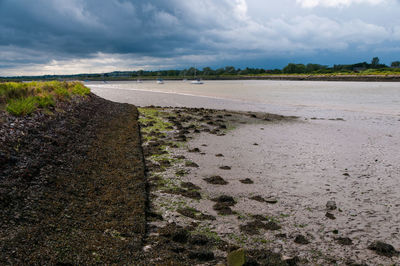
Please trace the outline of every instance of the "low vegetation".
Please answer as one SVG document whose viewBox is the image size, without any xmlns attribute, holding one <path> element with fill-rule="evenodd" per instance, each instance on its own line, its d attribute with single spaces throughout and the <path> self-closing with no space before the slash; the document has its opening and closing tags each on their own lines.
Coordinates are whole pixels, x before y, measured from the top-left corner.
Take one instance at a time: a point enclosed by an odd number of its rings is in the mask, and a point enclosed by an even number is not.
<svg viewBox="0 0 400 266">
<path fill-rule="evenodd" d="M 38 109 L 45 109 L 55 105 L 59 101 L 68 101 L 74 96 L 84 96 L 90 93 L 90 89 L 86 87 L 80 82 L 69 82 L 49 81 L 47 82 L 31 82 L 27 83 L 19 82 L 12 82 L 0 83 L 0 109 L 4 109 L 11 114 L 17 116 L 28 115 Z"/>
</svg>

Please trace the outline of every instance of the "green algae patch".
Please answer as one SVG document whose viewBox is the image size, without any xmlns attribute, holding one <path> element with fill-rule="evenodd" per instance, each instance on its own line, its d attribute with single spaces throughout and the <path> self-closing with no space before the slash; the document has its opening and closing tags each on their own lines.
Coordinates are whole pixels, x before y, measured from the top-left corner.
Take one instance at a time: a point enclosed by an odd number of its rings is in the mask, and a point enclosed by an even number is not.
<svg viewBox="0 0 400 266">
<path fill-rule="evenodd" d="M 165 116 L 167 116 L 167 114 L 155 108 L 138 108 L 139 111 L 141 116 L 138 121 L 143 125 L 145 125 L 146 126 L 141 128 L 142 132 L 148 134 L 152 132 L 157 132 L 172 131 L 172 124 L 164 120 Z"/>
</svg>

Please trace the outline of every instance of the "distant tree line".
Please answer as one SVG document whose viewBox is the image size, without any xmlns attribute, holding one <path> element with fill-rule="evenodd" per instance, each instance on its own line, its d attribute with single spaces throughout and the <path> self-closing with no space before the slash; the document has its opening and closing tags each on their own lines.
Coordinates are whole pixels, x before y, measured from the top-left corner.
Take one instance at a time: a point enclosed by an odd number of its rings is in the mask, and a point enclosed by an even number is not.
<svg viewBox="0 0 400 266">
<path fill-rule="evenodd" d="M 389 71 L 400 71 L 400 61 L 395 61 L 391 63 L 390 67 L 384 64 L 381 64 L 378 57 L 374 57 L 371 61 L 371 63 L 364 62 L 353 64 L 347 64 L 349 65 L 341 64 L 335 65 L 331 67 L 324 65 L 308 63 L 310 64 L 300 64 L 290 63 L 282 69 L 267 70 L 262 68 L 251 68 L 247 67 L 243 69 L 232 66 L 228 66 L 221 68 L 213 69 L 209 67 L 205 67 L 202 69 L 196 69 L 192 67 L 188 69 L 178 70 L 171 70 L 149 71 L 140 70 L 132 73 L 132 77 L 145 77 L 154 76 L 190 78 L 197 76 L 205 77 L 210 76 L 219 76 L 242 75 L 276 74 L 318 74 L 341 73 L 355 73 L 367 70 L 374 70 L 378 72 Z"/>
<path fill-rule="evenodd" d="M 282 73 L 289 74 L 309 74 L 342 73 L 355 73 L 364 71 L 369 70 L 374 70 L 378 72 L 389 71 L 396 70 L 396 68 L 400 68 L 400 61 L 396 61 L 392 62 L 390 67 L 384 64 L 381 64 L 378 57 L 374 57 L 371 61 L 371 63 L 363 62 L 354 64 L 344 65 L 345 64 L 334 65 L 333 67 L 329 67 L 324 65 L 314 64 L 306 64 L 308 65 L 290 63 L 282 69 Z"/>
<path fill-rule="evenodd" d="M 310 64 L 300 64 L 290 63 L 282 69 L 275 69 L 269 70 L 261 68 L 251 68 L 247 67 L 242 69 L 232 66 L 228 66 L 221 68 L 213 69 L 210 67 L 205 67 L 201 69 L 197 69 L 193 67 L 181 70 L 167 70 L 149 71 L 145 70 L 131 71 L 116 71 L 108 73 L 65 75 L 53 75 L 14 77 L 11 79 L 16 80 L 21 79 L 25 80 L 41 78 L 42 79 L 59 79 L 63 78 L 78 79 L 94 79 L 98 80 L 126 78 L 134 79 L 163 77 L 167 78 L 191 79 L 195 77 L 214 78 L 221 78 L 233 76 L 247 76 L 273 74 L 318 74 L 341 73 L 371 73 L 386 74 L 395 72 L 400 74 L 400 61 L 393 61 L 390 66 L 381 63 L 378 57 L 372 58 L 371 63 L 363 62 L 349 65 L 342 64 L 334 65 L 331 67 L 324 65 L 308 63 Z M 7 80 L 7 78 L 0 78 L 0 80 Z"/>
</svg>

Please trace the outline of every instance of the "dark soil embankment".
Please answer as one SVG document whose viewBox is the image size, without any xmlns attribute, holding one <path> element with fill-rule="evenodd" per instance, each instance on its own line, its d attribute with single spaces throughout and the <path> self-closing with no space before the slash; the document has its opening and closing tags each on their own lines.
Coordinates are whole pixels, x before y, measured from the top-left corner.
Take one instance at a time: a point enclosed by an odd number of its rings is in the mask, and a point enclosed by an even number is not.
<svg viewBox="0 0 400 266">
<path fill-rule="evenodd" d="M 133 105 L 113 103 L 91 94 L 85 99 L 77 98 L 71 103 L 60 105 L 51 114 L 35 113 L 31 117 L 17 118 L 1 113 L 0 118 L 0 264 L 90 264 L 99 263 L 110 264 L 114 263 L 135 264 L 139 259 L 146 226 L 145 212 L 147 195 L 142 151 L 140 139 L 137 110 Z"/>
</svg>

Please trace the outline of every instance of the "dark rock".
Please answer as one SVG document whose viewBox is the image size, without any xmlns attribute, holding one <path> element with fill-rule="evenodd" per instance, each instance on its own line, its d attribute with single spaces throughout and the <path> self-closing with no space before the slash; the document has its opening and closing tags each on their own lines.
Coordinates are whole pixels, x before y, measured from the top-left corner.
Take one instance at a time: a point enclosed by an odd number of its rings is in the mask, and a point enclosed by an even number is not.
<svg viewBox="0 0 400 266">
<path fill-rule="evenodd" d="M 309 240 L 307 240 L 305 236 L 299 234 L 299 235 L 296 236 L 294 242 L 298 244 L 302 244 L 305 245 L 310 243 Z"/>
<path fill-rule="evenodd" d="M 217 154 L 214 156 L 219 157 L 224 157 L 224 155 L 222 154 Z"/>
<path fill-rule="evenodd" d="M 186 167 L 193 167 L 198 168 L 199 166 L 199 165 L 191 161 L 186 161 L 185 164 Z"/>
<path fill-rule="evenodd" d="M 229 206 L 233 206 L 237 203 L 236 202 L 233 197 L 225 195 L 222 195 L 216 198 L 212 199 L 212 201 L 223 203 Z"/>
<path fill-rule="evenodd" d="M 393 246 L 389 244 L 380 241 L 376 241 L 374 242 L 368 246 L 368 249 L 375 251 L 378 254 L 383 256 L 390 257 L 394 256 L 399 255 L 399 252 L 395 250 Z"/>
<path fill-rule="evenodd" d="M 197 220 L 215 220 L 216 218 L 210 215 L 206 215 L 195 209 L 189 208 L 181 208 L 177 210 L 177 212 L 184 216 Z"/>
<path fill-rule="evenodd" d="M 351 239 L 347 237 L 337 237 L 339 238 L 335 238 L 335 239 L 339 244 L 344 245 L 351 245 L 353 244 Z"/>
<path fill-rule="evenodd" d="M 245 179 L 240 180 L 241 183 L 246 184 L 253 184 L 254 183 L 251 179 L 247 178 Z"/>
<path fill-rule="evenodd" d="M 222 166 L 218 168 L 221 168 L 219 169 L 226 170 L 231 170 L 231 167 L 229 166 Z"/>
<path fill-rule="evenodd" d="M 258 195 L 251 197 L 250 199 L 260 202 L 265 202 L 265 199 L 262 197 Z"/>
<path fill-rule="evenodd" d="M 178 170 L 174 173 L 178 176 L 184 176 L 189 173 L 187 172 L 189 171 L 187 171 L 183 169 L 180 169 Z"/>
<path fill-rule="evenodd" d="M 171 238 L 173 241 L 181 243 L 186 243 L 189 235 L 189 233 L 184 229 L 180 226 L 178 226 L 174 223 L 170 223 L 172 224 L 169 224 L 159 230 L 161 236 L 168 237 L 166 238 Z"/>
<path fill-rule="evenodd" d="M 200 193 L 200 192 L 193 190 L 182 190 L 180 194 L 181 195 L 185 197 L 186 197 L 198 200 L 202 199 L 202 197 Z"/>
<path fill-rule="evenodd" d="M 187 256 L 191 259 L 196 259 L 200 261 L 209 261 L 214 259 L 214 254 L 212 251 L 208 250 L 193 250 L 195 251 L 190 251 L 189 256 Z"/>
<path fill-rule="evenodd" d="M 294 266 L 298 265 L 299 261 L 300 263 L 300 258 L 297 256 L 294 257 L 289 259 L 286 259 L 285 262 L 286 262 L 288 266 Z"/>
<path fill-rule="evenodd" d="M 336 218 L 334 215 L 334 214 L 327 212 L 325 215 L 326 217 L 330 219 L 335 220 Z"/>
<path fill-rule="evenodd" d="M 189 239 L 190 244 L 195 245 L 200 245 L 202 246 L 208 244 L 210 241 L 206 236 L 198 234 L 194 234 L 196 235 L 191 235 Z"/>
<path fill-rule="evenodd" d="M 218 185 L 225 185 L 229 183 L 222 178 L 223 177 L 217 176 L 212 176 L 208 178 L 206 178 L 202 179 L 211 184 Z"/>
<path fill-rule="evenodd" d="M 189 149 L 188 152 L 195 153 L 199 153 L 200 151 L 200 149 L 198 148 L 192 148 L 194 149 Z"/>
<path fill-rule="evenodd" d="M 328 201 L 326 204 L 326 208 L 329 210 L 333 210 L 337 209 L 337 206 L 335 201 Z"/>
<path fill-rule="evenodd" d="M 184 188 L 191 190 L 199 190 L 202 189 L 198 186 L 190 182 L 182 182 L 181 185 Z"/>
<path fill-rule="evenodd" d="M 264 227 L 267 230 L 272 230 L 272 231 L 276 230 L 280 230 L 281 228 L 281 226 L 280 226 L 276 223 L 272 221 L 270 221 L 266 223 Z"/>
<path fill-rule="evenodd" d="M 216 202 L 218 203 L 214 204 L 213 209 L 216 210 L 219 215 L 229 215 L 233 214 L 233 212 L 231 208 L 230 208 L 228 204 L 221 202 Z"/>
<path fill-rule="evenodd" d="M 258 221 L 252 221 L 254 222 L 250 222 L 244 225 L 240 225 L 239 227 L 241 231 L 247 234 L 251 235 L 255 235 L 259 234 L 259 230 L 260 226 L 261 228 L 265 225 L 262 222 Z"/>
</svg>

